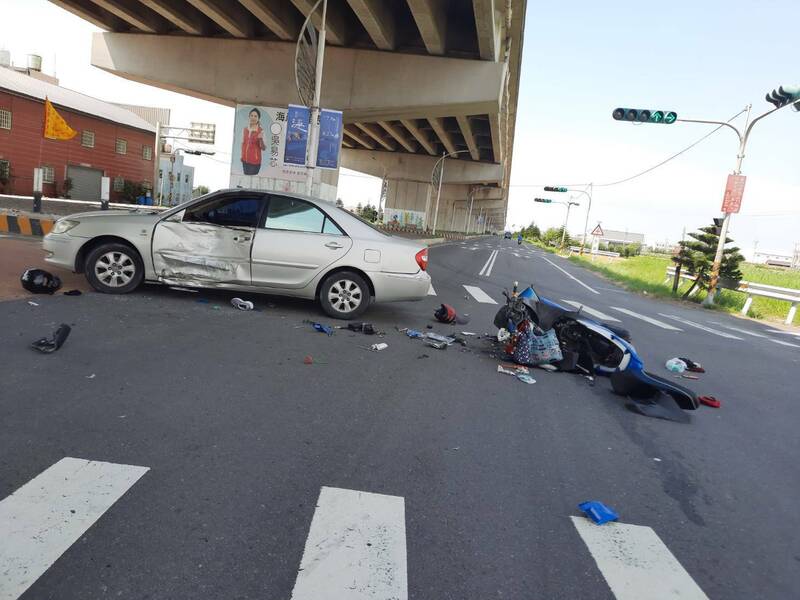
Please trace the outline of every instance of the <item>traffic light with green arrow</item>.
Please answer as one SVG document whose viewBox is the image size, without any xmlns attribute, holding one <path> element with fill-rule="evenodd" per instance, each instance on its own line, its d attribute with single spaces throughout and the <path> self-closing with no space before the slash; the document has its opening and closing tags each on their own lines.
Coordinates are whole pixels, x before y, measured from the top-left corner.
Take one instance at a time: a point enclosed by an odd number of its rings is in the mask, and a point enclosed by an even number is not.
<svg viewBox="0 0 800 600">
<path fill-rule="evenodd" d="M 558 192 L 566 192 L 569 190 L 565 187 L 549 186 L 545 186 L 544 189 L 545 191 Z"/>
<path fill-rule="evenodd" d="M 547 203 L 552 203 L 552 201 L 551 199 L 539 198 L 534 198 L 534 202 Z"/>
<path fill-rule="evenodd" d="M 622 108 L 618 108 L 613 111 L 612 116 L 615 120 L 622 121 L 648 123 L 671 124 L 677 120 L 677 113 L 673 111 L 642 109 Z"/>
</svg>

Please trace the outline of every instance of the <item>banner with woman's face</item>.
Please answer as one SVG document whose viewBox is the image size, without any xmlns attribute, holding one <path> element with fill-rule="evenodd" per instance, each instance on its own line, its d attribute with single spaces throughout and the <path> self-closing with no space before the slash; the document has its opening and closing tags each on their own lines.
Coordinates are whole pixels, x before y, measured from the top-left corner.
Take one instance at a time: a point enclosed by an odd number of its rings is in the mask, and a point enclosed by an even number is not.
<svg viewBox="0 0 800 600">
<path fill-rule="evenodd" d="M 305 182 L 306 170 L 304 166 L 284 165 L 284 155 L 287 127 L 287 108 L 281 108 L 247 105 L 237 105 L 235 117 L 230 179 L 231 187 L 242 186 L 247 188 L 293 191 L 294 186 L 290 182 Z"/>
</svg>

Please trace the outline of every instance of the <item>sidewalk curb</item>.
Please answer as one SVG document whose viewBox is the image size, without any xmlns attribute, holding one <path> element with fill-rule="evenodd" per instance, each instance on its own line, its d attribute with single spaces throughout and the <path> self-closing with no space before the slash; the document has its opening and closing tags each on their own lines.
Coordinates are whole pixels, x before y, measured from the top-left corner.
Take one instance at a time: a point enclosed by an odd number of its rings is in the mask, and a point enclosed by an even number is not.
<svg viewBox="0 0 800 600">
<path fill-rule="evenodd" d="M 53 218 L 38 218 L 26 216 L 21 214 L 17 215 L 0 212 L 0 232 L 17 234 L 41 237 L 50 232 L 55 222 Z"/>
</svg>

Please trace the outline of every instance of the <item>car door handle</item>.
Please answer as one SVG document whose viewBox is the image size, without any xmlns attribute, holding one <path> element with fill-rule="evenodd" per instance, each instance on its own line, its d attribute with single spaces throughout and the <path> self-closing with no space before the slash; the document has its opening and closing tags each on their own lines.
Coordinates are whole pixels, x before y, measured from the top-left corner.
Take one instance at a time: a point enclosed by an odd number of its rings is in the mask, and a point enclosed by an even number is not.
<svg viewBox="0 0 800 600">
<path fill-rule="evenodd" d="M 335 242 L 330 242 L 324 245 L 327 246 L 325 247 L 332 249 L 340 249 L 344 247 L 342 245 Z"/>
<path fill-rule="evenodd" d="M 248 242 L 252 240 L 252 237 L 248 235 L 242 235 L 240 236 L 238 235 L 233 237 L 233 241 L 238 242 Z"/>
</svg>

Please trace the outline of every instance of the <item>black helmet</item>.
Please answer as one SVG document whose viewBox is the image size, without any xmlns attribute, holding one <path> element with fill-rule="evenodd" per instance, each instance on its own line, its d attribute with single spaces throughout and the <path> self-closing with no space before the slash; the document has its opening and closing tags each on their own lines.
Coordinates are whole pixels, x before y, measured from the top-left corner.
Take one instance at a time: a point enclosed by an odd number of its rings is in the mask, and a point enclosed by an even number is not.
<svg viewBox="0 0 800 600">
<path fill-rule="evenodd" d="M 62 286 L 60 278 L 44 270 L 35 268 L 25 269 L 20 279 L 23 288 L 32 293 L 41 294 L 53 294 Z"/>
</svg>

